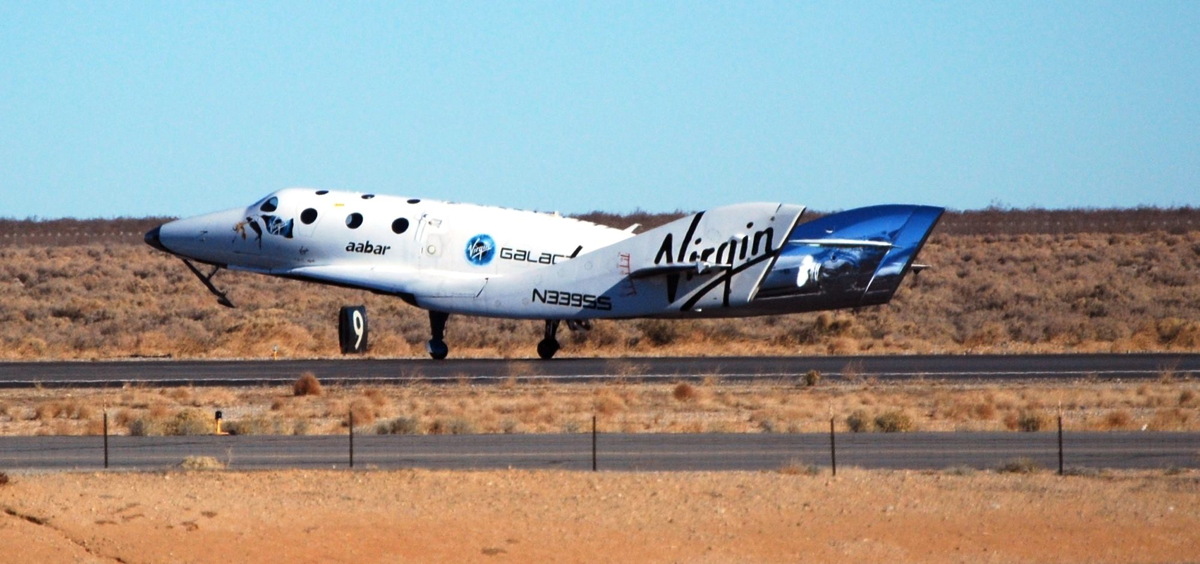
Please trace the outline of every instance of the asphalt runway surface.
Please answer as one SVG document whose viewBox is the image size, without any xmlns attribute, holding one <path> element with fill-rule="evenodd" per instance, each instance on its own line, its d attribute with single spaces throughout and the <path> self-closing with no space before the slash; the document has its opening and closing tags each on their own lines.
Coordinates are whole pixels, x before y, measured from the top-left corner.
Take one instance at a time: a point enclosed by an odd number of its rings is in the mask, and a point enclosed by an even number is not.
<svg viewBox="0 0 1200 564">
<path fill-rule="evenodd" d="M 773 471 L 789 465 L 814 465 L 827 470 L 831 465 L 830 435 L 815 434 L 602 434 L 597 437 L 596 461 L 599 471 Z M 592 435 L 588 433 L 536 435 L 463 435 L 445 436 L 358 435 L 354 439 L 354 468 L 505 469 L 557 469 L 583 471 L 592 470 Z M 930 432 L 926 433 L 840 433 L 835 437 L 838 467 L 939 470 L 954 467 L 994 469 L 1004 463 L 1027 457 L 1044 469 L 1058 469 L 1057 433 Z M 177 467 L 187 456 L 210 456 L 238 470 L 282 468 L 346 468 L 350 466 L 350 436 L 263 436 L 109 437 L 108 468 L 128 470 L 163 470 Z M 1064 436 L 1064 466 L 1069 469 L 1159 469 L 1200 467 L 1200 434 L 1159 432 L 1067 432 Z M 104 468 L 103 436 L 0 437 L 0 470 L 92 470 Z"/>
<path fill-rule="evenodd" d="M 289 384 L 304 372 L 313 372 L 323 383 L 376 384 L 417 382 L 485 384 L 508 380 L 536 379 L 559 382 L 580 382 L 618 378 L 646 381 L 696 379 L 713 376 L 729 381 L 794 378 L 816 369 L 826 379 L 874 378 L 882 381 L 926 379 L 930 380 L 1007 382 L 1049 380 L 1147 380 L 1200 374 L 1200 354 L 1065 354 L 1057 355 L 931 355 L 641 358 L 525 360 L 459 359 L 444 360 L 344 358 L 308 360 L 233 360 L 229 361 L 163 360 L 44 362 L 0 363 L 0 387 L 119 387 L 130 383 L 151 386 L 245 386 Z"/>
</svg>

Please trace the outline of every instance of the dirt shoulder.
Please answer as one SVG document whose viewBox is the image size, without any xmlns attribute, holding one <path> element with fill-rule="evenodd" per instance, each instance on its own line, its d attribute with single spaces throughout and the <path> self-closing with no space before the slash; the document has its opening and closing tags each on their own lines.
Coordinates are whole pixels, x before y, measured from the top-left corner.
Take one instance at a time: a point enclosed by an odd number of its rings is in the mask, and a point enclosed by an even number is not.
<svg viewBox="0 0 1200 564">
<path fill-rule="evenodd" d="M 1120 473 L 1096 477 L 898 472 L 848 469 L 838 476 L 771 473 L 634 473 L 382 471 L 326 471 L 46 474 L 13 476 L 10 484 L 0 487 L 0 546 L 21 548 L 0 553 L 0 561 L 69 562 L 380 561 L 556 561 L 785 562 L 810 561 L 907 562 L 1169 562 L 1195 559 L 1200 551 L 1200 473 Z"/>
</svg>

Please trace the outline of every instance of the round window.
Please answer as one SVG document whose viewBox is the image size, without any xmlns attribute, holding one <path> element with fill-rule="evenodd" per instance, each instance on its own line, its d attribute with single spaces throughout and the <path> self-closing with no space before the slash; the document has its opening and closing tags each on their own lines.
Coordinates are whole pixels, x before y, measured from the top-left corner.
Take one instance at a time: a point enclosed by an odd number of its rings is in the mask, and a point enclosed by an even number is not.
<svg viewBox="0 0 1200 564">
<path fill-rule="evenodd" d="M 362 225 L 363 221 L 363 216 L 358 213 L 353 213 L 348 215 L 346 219 L 346 225 L 351 229 L 356 229 Z"/>
<path fill-rule="evenodd" d="M 304 210 L 301 214 L 300 218 L 303 224 L 311 224 L 317 219 L 318 213 L 315 209 L 309 208 Z"/>
<path fill-rule="evenodd" d="M 398 234 L 402 234 L 408 229 L 409 225 L 409 221 L 404 218 L 397 218 L 392 224 L 392 229 L 394 233 Z"/>
</svg>

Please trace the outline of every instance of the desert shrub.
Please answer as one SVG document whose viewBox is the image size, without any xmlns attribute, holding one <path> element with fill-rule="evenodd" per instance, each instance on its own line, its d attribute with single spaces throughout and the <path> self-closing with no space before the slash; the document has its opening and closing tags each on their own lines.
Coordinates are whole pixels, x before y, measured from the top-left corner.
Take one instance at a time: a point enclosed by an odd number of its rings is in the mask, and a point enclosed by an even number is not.
<svg viewBox="0 0 1200 564">
<path fill-rule="evenodd" d="M 673 390 L 672 394 L 675 399 L 681 402 L 689 402 L 694 400 L 697 395 L 695 388 L 690 384 L 686 382 L 680 382 Z"/>
<path fill-rule="evenodd" d="M 386 394 L 381 390 L 377 388 L 370 388 L 363 391 L 364 398 L 368 399 L 371 403 L 377 407 L 382 407 L 387 405 L 390 403 Z"/>
<path fill-rule="evenodd" d="M 978 403 L 971 410 L 972 415 L 977 419 L 984 420 L 990 420 L 996 417 L 996 408 L 990 403 Z"/>
<path fill-rule="evenodd" d="M 790 475 L 795 475 L 814 476 L 820 474 L 820 468 L 814 464 L 804 462 L 798 459 L 791 459 L 784 463 L 779 470 L 779 474 Z"/>
<path fill-rule="evenodd" d="M 369 401 L 361 399 L 356 399 L 350 402 L 349 411 L 355 426 L 370 425 L 376 420 L 376 412 L 375 407 Z"/>
<path fill-rule="evenodd" d="M 224 469 L 226 465 L 215 458 L 210 456 L 188 456 L 180 463 L 179 467 L 184 470 L 189 471 L 195 471 L 218 470 Z"/>
<path fill-rule="evenodd" d="M 655 346 L 664 346 L 672 344 L 680 337 L 680 333 L 677 323 L 671 321 L 659 319 L 647 319 L 639 322 L 637 326 L 645 339 Z"/>
<path fill-rule="evenodd" d="M 99 436 L 105 434 L 105 428 L 102 419 L 89 419 L 83 424 L 82 434 L 90 436 Z"/>
<path fill-rule="evenodd" d="M 975 474 L 976 470 L 972 467 L 965 465 L 956 465 L 945 469 L 944 472 L 949 475 L 960 476 L 971 476 Z"/>
<path fill-rule="evenodd" d="M 306 419 L 299 419 L 294 422 L 291 431 L 293 435 L 301 436 L 310 434 L 311 423 Z"/>
<path fill-rule="evenodd" d="M 124 409 L 124 408 L 116 412 L 113 418 L 113 424 L 120 426 L 128 426 L 135 418 L 134 412 L 129 409 Z"/>
<path fill-rule="evenodd" d="M 94 409 L 86 403 L 75 399 L 44 402 L 36 406 L 34 412 L 34 418 L 40 420 L 45 420 L 57 418 L 78 419 L 90 419 L 94 414 Z"/>
<path fill-rule="evenodd" d="M 895 410 L 883 413 L 875 418 L 875 425 L 877 429 L 883 432 L 907 432 L 914 429 L 914 423 L 911 417 L 902 411 Z"/>
<path fill-rule="evenodd" d="M 1017 413 L 1010 413 L 1005 416 L 1004 421 L 1005 426 L 1009 429 L 1025 432 L 1036 432 L 1041 430 L 1048 425 L 1048 420 L 1044 415 L 1039 412 L 1031 410 L 1022 410 Z"/>
<path fill-rule="evenodd" d="M 450 434 L 454 435 L 465 434 L 473 434 L 476 432 L 473 424 L 468 420 L 461 418 L 456 418 L 448 420 L 439 418 L 434 420 L 429 428 L 429 433 L 437 435 L 440 434 Z"/>
<path fill-rule="evenodd" d="M 1129 427 L 1133 423 L 1132 415 L 1126 410 L 1110 411 L 1104 418 L 1104 424 L 1107 429 L 1120 429 Z"/>
<path fill-rule="evenodd" d="M 186 409 L 181 411 L 167 423 L 165 434 L 185 436 L 202 435 L 214 434 L 215 429 L 215 422 L 211 420 L 202 412 L 192 409 Z"/>
<path fill-rule="evenodd" d="M 813 387 L 820 383 L 822 376 L 820 372 L 816 370 L 809 370 L 803 377 L 804 384 L 809 387 Z"/>
<path fill-rule="evenodd" d="M 1042 467 L 1034 460 L 1027 457 L 1021 457 L 1003 462 L 997 469 L 998 472 L 1003 473 L 1030 474 L 1039 471 Z"/>
<path fill-rule="evenodd" d="M 138 417 L 129 422 L 128 429 L 130 436 L 162 436 L 166 434 L 165 431 L 166 426 L 162 420 L 146 417 Z"/>
<path fill-rule="evenodd" d="M 873 430 L 874 423 L 864 410 L 854 410 L 846 419 L 847 426 L 851 432 L 869 432 Z"/>
<path fill-rule="evenodd" d="M 411 435 L 420 434 L 421 428 L 419 419 L 415 417 L 399 417 L 392 420 L 379 422 L 376 426 L 376 434 L 390 434 Z"/>
<path fill-rule="evenodd" d="M 1196 399 L 1196 394 L 1192 389 L 1186 389 L 1180 392 L 1178 400 L 1178 405 L 1186 407 L 1193 403 Z"/>
<path fill-rule="evenodd" d="M 774 420 L 770 418 L 763 418 L 758 421 L 758 428 L 764 433 L 775 433 L 780 431 L 778 423 Z"/>
<path fill-rule="evenodd" d="M 62 408 L 61 404 L 55 400 L 50 402 L 44 402 L 37 405 L 34 411 L 36 420 L 45 420 L 57 418 L 61 412 Z"/>
<path fill-rule="evenodd" d="M 606 416 L 614 414 L 626 408 L 624 401 L 613 393 L 607 390 L 599 393 L 593 401 L 593 408 L 597 414 Z"/>
<path fill-rule="evenodd" d="M 504 434 L 514 434 L 520 430 L 520 423 L 516 420 L 511 418 L 507 418 L 502 421 L 500 426 L 501 430 Z"/>
<path fill-rule="evenodd" d="M 323 388 L 321 384 L 314 374 L 310 372 L 305 372 L 293 383 L 293 392 L 295 396 L 321 395 L 323 392 Z"/>
<path fill-rule="evenodd" d="M 10 483 L 10 479 L 6 472 L 0 472 L 0 486 L 5 486 Z"/>
<path fill-rule="evenodd" d="M 223 431 L 231 435 L 266 435 L 277 434 L 280 429 L 278 422 L 270 419 L 264 416 L 259 415 L 254 417 L 233 421 L 225 422 L 222 427 Z"/>
</svg>

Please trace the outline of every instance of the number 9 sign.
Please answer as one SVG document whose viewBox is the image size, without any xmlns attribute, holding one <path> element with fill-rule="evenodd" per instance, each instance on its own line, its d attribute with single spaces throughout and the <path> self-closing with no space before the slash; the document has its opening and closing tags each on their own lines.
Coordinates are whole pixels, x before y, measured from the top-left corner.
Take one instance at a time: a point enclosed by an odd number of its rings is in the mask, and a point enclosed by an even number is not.
<svg viewBox="0 0 1200 564">
<path fill-rule="evenodd" d="M 339 318 L 339 340 L 342 354 L 361 354 L 367 352 L 368 344 L 367 313 L 365 306 L 347 306 L 341 308 Z"/>
</svg>

